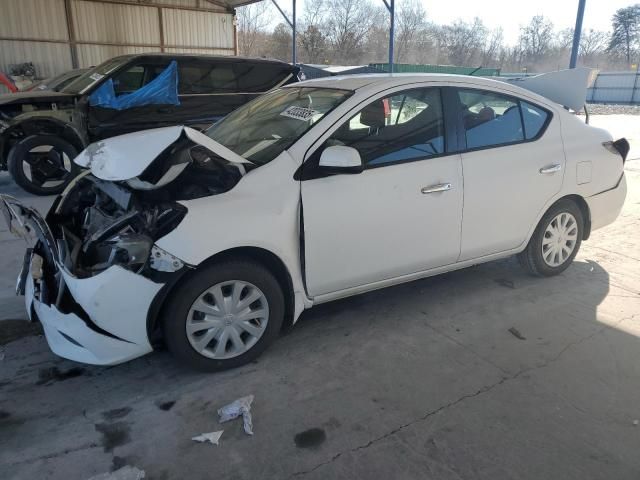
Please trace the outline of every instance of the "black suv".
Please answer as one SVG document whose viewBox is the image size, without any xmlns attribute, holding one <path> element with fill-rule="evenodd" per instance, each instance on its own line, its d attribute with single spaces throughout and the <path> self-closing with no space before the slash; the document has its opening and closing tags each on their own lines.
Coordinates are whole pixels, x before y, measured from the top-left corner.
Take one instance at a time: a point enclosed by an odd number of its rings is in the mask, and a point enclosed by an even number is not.
<svg viewBox="0 0 640 480">
<path fill-rule="evenodd" d="M 59 193 L 79 170 L 71 160 L 89 144 L 97 140 L 134 131 L 179 124 L 200 128 L 205 128 L 243 104 L 261 94 L 279 86 L 298 80 L 299 68 L 280 61 L 237 57 L 164 54 L 142 54 L 115 57 L 88 71 L 59 91 L 35 91 L 0 95 L 0 170 L 8 170 L 19 185 L 29 192 L 42 195 Z M 173 101 L 169 102 L 162 94 L 171 89 L 171 83 L 157 84 L 173 72 Z M 112 103 L 102 101 L 105 92 L 110 93 Z M 126 97 L 128 101 L 121 107 L 117 102 Z"/>
</svg>

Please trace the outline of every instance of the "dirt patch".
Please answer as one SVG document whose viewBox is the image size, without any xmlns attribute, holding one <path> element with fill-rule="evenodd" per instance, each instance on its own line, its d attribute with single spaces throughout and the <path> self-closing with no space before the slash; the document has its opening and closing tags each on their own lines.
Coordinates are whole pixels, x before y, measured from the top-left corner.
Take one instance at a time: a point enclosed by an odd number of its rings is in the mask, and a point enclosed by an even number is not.
<svg viewBox="0 0 640 480">
<path fill-rule="evenodd" d="M 158 408 L 164 411 L 168 411 L 172 409 L 176 402 L 177 401 L 167 401 L 165 402 L 157 403 Z"/>
<path fill-rule="evenodd" d="M 4 345 L 22 338 L 32 336 L 44 334 L 43 333 L 40 323 L 31 322 L 24 320 L 0 320 L 0 345 Z"/>
<path fill-rule="evenodd" d="M 80 367 L 74 367 L 64 371 L 62 371 L 56 367 L 52 367 L 50 368 L 40 369 L 38 373 L 39 378 L 35 385 L 49 385 L 56 382 L 67 380 L 71 378 L 75 378 L 85 374 L 86 370 Z"/>
<path fill-rule="evenodd" d="M 326 434 L 324 430 L 319 428 L 313 428 L 308 430 L 301 432 L 295 435 L 294 440 L 296 447 L 306 449 L 311 448 L 315 448 L 319 446 L 326 441 Z"/>
<path fill-rule="evenodd" d="M 101 442 L 105 452 L 112 452 L 114 448 L 127 444 L 130 440 L 130 430 L 128 422 L 117 422 L 113 423 L 102 423 L 94 425 L 96 430 L 102 434 L 102 438 Z"/>
</svg>

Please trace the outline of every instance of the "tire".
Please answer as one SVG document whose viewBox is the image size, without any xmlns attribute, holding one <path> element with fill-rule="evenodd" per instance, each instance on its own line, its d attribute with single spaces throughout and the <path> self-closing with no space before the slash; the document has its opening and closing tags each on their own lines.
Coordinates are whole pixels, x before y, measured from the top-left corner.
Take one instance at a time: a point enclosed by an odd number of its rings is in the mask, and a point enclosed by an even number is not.
<svg viewBox="0 0 640 480">
<path fill-rule="evenodd" d="M 532 275 L 547 277 L 557 275 L 566 270 L 573 261 L 578 252 L 582 242 L 584 227 L 584 219 L 581 209 L 571 200 L 565 199 L 559 201 L 550 208 L 541 219 L 532 236 L 525 250 L 518 255 L 518 259 L 525 270 Z M 555 233 L 548 232 L 548 227 L 556 232 L 563 231 L 563 236 L 559 236 Z M 566 227 L 562 226 L 563 218 L 566 223 Z M 570 224 L 575 221 L 575 225 Z M 565 250 L 563 246 L 570 251 Z"/>
<path fill-rule="evenodd" d="M 262 265 L 248 260 L 230 260 L 205 267 L 196 272 L 174 291 L 164 311 L 162 322 L 164 338 L 171 353 L 181 362 L 194 369 L 211 372 L 238 367 L 256 359 L 279 334 L 284 316 L 284 298 L 282 290 L 276 278 Z M 248 304 L 252 314 L 236 315 L 227 312 L 233 311 L 234 288 L 239 288 L 239 311 L 246 312 L 241 303 L 261 294 L 261 298 Z M 251 345 L 243 353 L 236 345 L 233 330 L 237 331 L 244 345 Z M 245 316 L 267 311 L 266 325 L 263 318 L 241 321 Z M 259 338 L 245 330 L 249 322 L 253 332 L 263 328 Z M 225 340 L 224 354 L 217 348 Z M 199 328 L 198 332 L 188 333 L 187 328 Z M 223 295 L 224 301 L 218 302 L 216 295 Z M 203 348 L 202 353 L 196 349 L 196 343 Z M 220 310 L 219 303 L 224 305 L 224 310 Z M 219 292 L 214 287 L 222 285 Z M 207 335 L 216 335 L 208 340 Z M 211 315 L 205 316 L 205 311 Z"/>
<path fill-rule="evenodd" d="M 67 184 L 82 170 L 72 161 L 79 153 L 75 146 L 63 139 L 53 135 L 32 135 L 22 139 L 13 146 L 8 155 L 8 169 L 15 182 L 27 192 L 37 195 L 49 195 L 62 193 Z"/>
</svg>

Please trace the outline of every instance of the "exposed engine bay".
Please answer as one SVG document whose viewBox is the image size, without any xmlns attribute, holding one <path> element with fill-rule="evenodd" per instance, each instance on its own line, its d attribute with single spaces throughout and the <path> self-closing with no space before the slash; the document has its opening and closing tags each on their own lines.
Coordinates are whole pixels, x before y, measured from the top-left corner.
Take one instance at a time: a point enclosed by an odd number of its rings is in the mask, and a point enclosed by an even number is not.
<svg viewBox="0 0 640 480">
<path fill-rule="evenodd" d="M 58 245 L 60 260 L 72 274 L 80 278 L 85 278 L 101 272 L 113 265 L 119 265 L 137 274 L 149 267 L 159 271 L 175 271 L 182 267 L 182 262 L 154 246 L 155 241 L 172 231 L 186 215 L 187 208 L 177 202 L 224 193 L 233 188 L 252 165 L 248 166 L 231 163 L 187 138 L 183 137 L 170 146 L 137 177 L 120 181 L 104 181 L 88 173 L 79 177 L 54 205 L 47 218 L 47 222 Z"/>
</svg>

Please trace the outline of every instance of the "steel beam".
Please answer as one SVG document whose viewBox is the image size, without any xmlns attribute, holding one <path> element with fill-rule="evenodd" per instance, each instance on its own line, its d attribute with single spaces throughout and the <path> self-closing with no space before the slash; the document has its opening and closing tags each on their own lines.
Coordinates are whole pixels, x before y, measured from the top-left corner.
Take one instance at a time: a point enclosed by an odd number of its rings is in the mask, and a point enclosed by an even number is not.
<svg viewBox="0 0 640 480">
<path fill-rule="evenodd" d="M 395 0 L 382 0 L 386 7 L 389 12 L 390 18 L 389 43 L 389 53 L 388 58 L 389 68 L 389 72 L 393 74 L 394 68 L 394 48 L 395 26 Z"/>
<path fill-rule="evenodd" d="M 272 0 L 272 2 L 276 7 L 292 30 L 292 64 L 297 64 L 297 59 L 296 38 L 297 34 L 296 15 L 296 0 L 292 0 L 292 16 L 291 20 L 284 11 L 279 5 L 276 0 Z"/>
<path fill-rule="evenodd" d="M 577 15 L 573 38 L 573 43 L 572 48 L 569 68 L 575 68 L 577 63 L 581 33 L 585 8 L 586 0 L 579 0 Z"/>
</svg>

